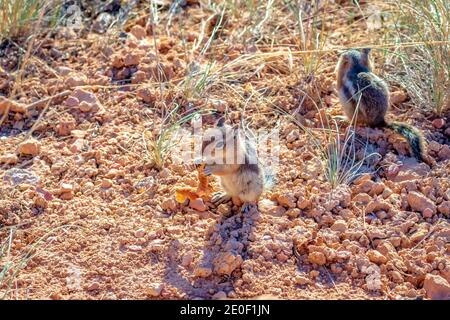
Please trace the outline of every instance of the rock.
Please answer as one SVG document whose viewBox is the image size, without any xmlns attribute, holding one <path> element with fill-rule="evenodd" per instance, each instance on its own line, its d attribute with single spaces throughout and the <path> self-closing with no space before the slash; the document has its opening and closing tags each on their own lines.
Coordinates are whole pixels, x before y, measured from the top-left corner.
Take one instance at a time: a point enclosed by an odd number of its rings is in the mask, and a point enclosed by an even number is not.
<svg viewBox="0 0 450 320">
<path fill-rule="evenodd" d="M 297 202 L 297 206 L 298 208 L 303 210 L 310 206 L 311 204 L 311 200 L 301 197 L 300 197 Z"/>
<path fill-rule="evenodd" d="M 449 160 L 450 158 L 450 147 L 447 145 L 443 145 L 439 152 L 438 153 L 438 157 L 443 160 Z"/>
<path fill-rule="evenodd" d="M 450 201 L 445 201 L 439 205 L 437 209 L 438 209 L 439 212 L 447 216 L 450 216 Z"/>
<path fill-rule="evenodd" d="M 305 276 L 299 275 L 298 274 L 295 278 L 295 283 L 298 285 L 303 285 L 310 284 L 311 282 L 309 278 Z"/>
<path fill-rule="evenodd" d="M 44 209 L 48 207 L 48 202 L 43 196 L 39 195 L 33 199 L 34 201 L 34 205 L 37 207 L 44 208 Z"/>
<path fill-rule="evenodd" d="M 331 227 L 331 230 L 336 231 L 340 233 L 345 232 L 347 229 L 347 223 L 343 220 L 336 220 Z"/>
<path fill-rule="evenodd" d="M 294 130 L 290 132 L 286 137 L 287 142 L 290 143 L 291 143 L 299 139 L 300 136 L 298 130 Z"/>
<path fill-rule="evenodd" d="M 79 104 L 79 110 L 86 113 L 92 111 L 93 107 L 93 105 L 88 103 L 89 102 L 83 101 Z"/>
<path fill-rule="evenodd" d="M 0 95 L 0 115 L 4 115 L 3 114 L 8 107 L 9 109 L 9 111 L 12 112 L 22 113 L 26 113 L 27 110 L 25 105 L 8 99 L 3 96 Z"/>
<path fill-rule="evenodd" d="M 182 258 L 181 265 L 184 267 L 188 267 L 192 264 L 193 260 L 193 255 L 190 253 L 185 254 Z"/>
<path fill-rule="evenodd" d="M 425 238 L 428 234 L 429 233 L 427 229 L 423 228 L 421 228 L 410 237 L 410 241 L 414 243 L 417 243 Z"/>
<path fill-rule="evenodd" d="M 164 287 L 164 285 L 160 283 L 156 283 L 151 285 L 150 286 L 147 290 L 147 295 L 150 297 L 156 297 L 160 296 L 161 293 Z"/>
<path fill-rule="evenodd" d="M 94 22 L 92 26 L 93 31 L 102 34 L 106 32 L 113 22 L 114 20 L 114 16 L 107 12 L 101 12 L 97 17 Z"/>
<path fill-rule="evenodd" d="M 195 269 L 194 273 L 196 277 L 204 278 L 209 277 L 212 273 L 212 269 L 208 267 L 200 266 Z"/>
<path fill-rule="evenodd" d="M 318 252 L 317 251 L 309 253 L 308 257 L 308 261 L 311 263 L 316 264 L 320 266 L 325 265 L 326 261 L 326 259 L 325 255 L 321 252 Z"/>
<path fill-rule="evenodd" d="M 142 71 L 138 70 L 140 71 L 135 72 L 132 77 L 132 84 L 137 84 L 145 82 L 147 79 L 148 81 L 148 76 L 146 72 Z M 145 90 L 145 88 L 141 88 L 141 90 Z"/>
<path fill-rule="evenodd" d="M 123 61 L 124 66 L 128 67 L 133 66 L 139 65 L 139 64 L 141 60 L 142 56 L 140 53 L 135 52 L 131 52 L 127 54 L 126 54 Z"/>
<path fill-rule="evenodd" d="M 72 191 L 67 191 L 69 192 L 62 192 L 59 197 L 61 198 L 59 199 L 65 200 L 69 200 L 73 199 L 74 195 Z"/>
<path fill-rule="evenodd" d="M 147 88 L 139 88 L 136 94 L 138 98 L 142 99 L 145 103 L 154 104 L 156 100 L 156 98 L 155 94 L 153 94 L 151 90 Z"/>
<path fill-rule="evenodd" d="M 279 195 L 277 198 L 278 203 L 284 207 L 293 208 L 297 207 L 296 206 L 296 201 L 297 201 L 295 197 L 291 195 L 287 194 L 282 194 L 284 195 Z"/>
<path fill-rule="evenodd" d="M 62 183 L 60 187 L 60 192 L 72 192 L 73 190 L 73 185 L 68 183 Z"/>
<path fill-rule="evenodd" d="M 65 105 L 72 108 L 78 106 L 80 102 L 79 101 L 76 97 L 70 96 L 65 100 Z"/>
<path fill-rule="evenodd" d="M 426 197 L 421 193 L 414 191 L 408 193 L 407 198 L 408 203 L 410 206 L 412 210 L 424 213 L 425 209 L 429 209 L 432 211 L 432 215 L 436 213 L 436 206 L 433 201 L 432 201 Z"/>
<path fill-rule="evenodd" d="M 231 212 L 231 208 L 228 204 L 222 203 L 224 204 L 220 204 L 217 208 L 217 213 L 221 214 L 223 216 L 228 216 Z"/>
<path fill-rule="evenodd" d="M 401 283 L 404 282 L 403 276 L 402 276 L 400 272 L 394 270 L 390 272 L 390 276 L 393 282 L 397 283 Z"/>
<path fill-rule="evenodd" d="M 370 250 L 367 252 L 367 256 L 371 262 L 375 263 L 379 265 L 381 264 L 385 264 L 387 262 L 387 258 L 377 250 Z"/>
<path fill-rule="evenodd" d="M 441 148 L 441 144 L 438 142 L 433 140 L 429 142 L 428 147 L 429 150 L 438 153 Z"/>
<path fill-rule="evenodd" d="M 101 285 L 97 282 L 94 282 L 90 284 L 85 288 L 89 291 L 99 290 L 100 286 Z"/>
<path fill-rule="evenodd" d="M 63 77 L 68 75 L 72 72 L 74 71 L 70 68 L 65 66 L 60 66 L 56 68 L 56 70 L 60 76 L 64 76 Z"/>
<path fill-rule="evenodd" d="M 211 297 L 213 298 L 211 299 L 216 300 L 223 300 L 227 298 L 227 294 L 223 291 L 219 291 Z"/>
<path fill-rule="evenodd" d="M 389 178 L 396 177 L 400 171 L 400 166 L 399 166 L 396 164 L 391 164 L 387 169 L 386 173 Z"/>
<path fill-rule="evenodd" d="M 242 257 L 238 254 L 233 252 L 223 252 L 221 253 L 220 253 L 214 258 L 213 263 L 215 273 L 219 275 L 229 275 L 237 268 L 241 265 L 243 261 Z"/>
<path fill-rule="evenodd" d="M 442 277 L 438 275 L 426 274 L 423 287 L 425 290 L 428 298 L 434 300 L 446 300 L 450 299 L 450 284 Z"/>
<path fill-rule="evenodd" d="M 309 274 L 310 276 L 310 278 L 315 279 L 318 277 L 319 277 L 320 273 L 318 270 L 311 270 Z"/>
<path fill-rule="evenodd" d="M 17 151 L 20 155 L 26 155 L 37 156 L 40 152 L 41 146 L 40 142 L 34 139 L 29 139 L 19 144 Z"/>
<path fill-rule="evenodd" d="M 143 250 L 142 246 L 138 245 L 129 245 L 128 248 L 129 251 L 134 252 L 139 252 Z"/>
<path fill-rule="evenodd" d="M 50 299 L 55 300 L 63 300 L 64 298 L 63 294 L 62 296 L 61 293 L 57 292 L 54 292 L 50 294 Z"/>
<path fill-rule="evenodd" d="M 115 54 L 111 57 L 112 61 L 111 63 L 114 68 L 119 69 L 123 67 L 124 66 L 124 62 L 122 54 L 118 53 L 120 54 Z"/>
<path fill-rule="evenodd" d="M 18 162 L 18 158 L 16 154 L 10 153 L 8 154 L 7 154 L 0 156 L 0 164 L 6 164 L 13 165 L 17 163 Z"/>
<path fill-rule="evenodd" d="M 61 58 L 63 54 L 62 53 L 61 51 L 55 48 L 51 48 L 49 54 L 50 52 L 50 56 L 56 59 L 57 59 Z"/>
<path fill-rule="evenodd" d="M 425 208 L 423 212 L 422 211 L 423 218 L 431 218 L 433 215 L 434 214 L 432 209 L 428 208 Z"/>
<path fill-rule="evenodd" d="M 285 262 L 290 258 L 287 255 L 282 252 L 280 254 L 279 252 L 276 256 L 276 259 L 281 262 Z"/>
<path fill-rule="evenodd" d="M 109 179 L 113 179 L 117 177 L 123 176 L 123 172 L 122 172 L 117 169 L 114 169 L 114 168 L 110 170 L 105 174 L 105 177 Z"/>
<path fill-rule="evenodd" d="M 294 208 L 290 209 L 286 211 L 286 215 L 293 219 L 299 217 L 299 216 L 301 212 L 301 210 L 297 208 Z"/>
<path fill-rule="evenodd" d="M 446 281 L 450 283 L 450 268 L 447 267 L 446 269 L 442 270 L 441 271 L 441 275 L 445 280 L 446 278 Z"/>
<path fill-rule="evenodd" d="M 56 131 L 58 135 L 63 136 L 70 135 L 73 129 L 74 130 L 76 127 L 76 122 L 73 120 L 68 121 L 60 120 L 56 127 Z"/>
<path fill-rule="evenodd" d="M 366 213 L 375 213 L 379 211 L 383 211 L 388 212 L 391 210 L 391 204 L 383 199 L 382 199 L 377 198 L 371 201 L 370 201 L 366 208 Z"/>
<path fill-rule="evenodd" d="M 87 140 L 81 139 L 76 139 L 69 148 L 69 150 L 73 153 L 78 153 L 83 150 L 84 145 L 85 147 L 86 141 Z"/>
<path fill-rule="evenodd" d="M 433 128 L 434 126 L 436 129 L 440 129 L 444 127 L 446 123 L 444 119 L 436 119 L 432 121 Z"/>
<path fill-rule="evenodd" d="M 26 169 L 13 168 L 6 171 L 3 179 L 11 183 L 15 186 L 16 185 L 22 184 L 37 185 L 41 179 L 32 172 Z"/>
<path fill-rule="evenodd" d="M 377 182 L 379 183 L 374 183 L 374 184 L 371 189 L 370 194 L 373 195 L 377 195 L 382 194 L 385 189 L 385 185 L 381 182 Z"/>
<path fill-rule="evenodd" d="M 72 88 L 74 87 L 86 85 L 88 83 L 88 79 L 86 75 L 78 73 L 71 73 L 69 77 L 66 79 L 65 84 L 67 87 Z"/>
<path fill-rule="evenodd" d="M 286 212 L 286 209 L 285 208 L 281 206 L 277 206 L 277 207 L 272 210 L 273 211 L 268 212 L 269 214 L 274 216 L 279 217 L 283 216 Z"/>
<path fill-rule="evenodd" d="M 370 266 L 363 266 L 362 268 L 362 272 L 366 273 L 367 275 L 365 279 L 366 283 L 367 289 L 371 291 L 377 291 L 381 290 L 381 284 L 382 286 L 381 279 L 380 269 L 377 265 L 373 264 L 368 265 Z"/>
<path fill-rule="evenodd" d="M 354 216 L 353 212 L 349 209 L 344 209 L 339 211 L 339 215 L 346 221 L 350 220 L 350 219 L 354 218 Z"/>
<path fill-rule="evenodd" d="M 386 199 L 391 195 L 392 195 L 393 191 L 391 189 L 387 188 L 386 187 L 383 191 L 382 196 L 385 200 Z"/>
<path fill-rule="evenodd" d="M 387 213 L 384 211 L 378 211 L 376 214 L 377 218 L 381 220 L 387 218 Z"/>
<path fill-rule="evenodd" d="M 168 198 L 163 201 L 161 205 L 162 209 L 168 211 L 166 210 L 172 211 L 172 212 L 176 210 L 177 206 L 177 204 L 175 200 L 171 198 Z"/>
<path fill-rule="evenodd" d="M 165 240 L 159 239 L 155 239 L 148 244 L 148 248 L 150 252 L 156 252 L 160 253 L 164 251 L 165 250 L 164 241 Z M 159 233 L 161 231 L 158 231 L 158 235 Z"/>
<path fill-rule="evenodd" d="M 450 137 L 450 127 L 448 127 L 444 132 L 444 134 L 448 137 Z"/>
<path fill-rule="evenodd" d="M 203 212 L 207 210 L 207 208 L 205 204 L 204 203 L 203 199 L 199 198 L 198 198 L 194 200 L 189 202 L 189 206 L 193 209 L 197 211 Z"/>
<path fill-rule="evenodd" d="M 111 180 L 109 179 L 103 179 L 101 183 L 101 187 L 105 189 L 112 187 L 112 185 L 113 185 Z"/>
<path fill-rule="evenodd" d="M 390 102 L 393 104 L 399 104 L 407 100 L 407 96 L 408 97 L 406 93 L 402 91 L 395 91 L 390 94 Z"/>
<path fill-rule="evenodd" d="M 137 238 L 142 238 L 144 237 L 146 233 L 145 229 L 139 229 L 134 232 L 134 236 Z"/>
<path fill-rule="evenodd" d="M 258 206 L 261 212 L 263 213 L 272 215 L 277 216 L 282 216 L 286 211 L 287 210 L 280 206 L 277 206 L 275 202 L 267 199 L 262 199 L 264 200 L 260 200 Z"/>
<path fill-rule="evenodd" d="M 147 34 L 146 35 L 146 31 L 142 26 L 138 25 L 134 25 L 130 30 L 130 32 L 136 39 L 141 40 L 145 38 Z"/>
<path fill-rule="evenodd" d="M 159 172 L 159 176 L 161 179 L 165 179 L 169 177 L 171 174 L 170 170 L 167 168 L 165 168 Z"/>
<path fill-rule="evenodd" d="M 356 185 L 354 192 L 356 194 L 365 193 L 369 193 L 372 189 L 375 184 L 376 183 L 370 180 L 363 180 L 362 182 Z"/>
<path fill-rule="evenodd" d="M 82 112 L 98 111 L 102 107 L 101 103 L 97 99 L 96 95 L 86 90 L 79 88 L 74 90 L 72 94 L 67 98 L 66 103 L 67 105 L 67 99 L 68 101 L 71 97 L 76 99 L 79 103 L 74 106 L 78 106 Z"/>
<path fill-rule="evenodd" d="M 134 188 L 138 191 L 139 191 L 154 187 L 155 181 L 154 177 L 150 176 L 141 180 L 135 184 Z"/>
<path fill-rule="evenodd" d="M 367 205 L 372 199 L 372 198 L 369 194 L 365 193 L 360 193 L 353 197 L 352 201 L 353 201 L 360 205 Z"/>
<path fill-rule="evenodd" d="M 420 179 L 425 177 L 429 174 L 430 170 L 429 166 L 424 163 L 417 163 L 416 160 L 411 158 L 412 159 L 405 159 L 403 165 L 400 166 L 396 165 L 392 165 L 397 169 L 395 174 L 389 172 L 388 168 L 387 175 L 388 179 L 394 182 L 400 182 Z"/>
</svg>

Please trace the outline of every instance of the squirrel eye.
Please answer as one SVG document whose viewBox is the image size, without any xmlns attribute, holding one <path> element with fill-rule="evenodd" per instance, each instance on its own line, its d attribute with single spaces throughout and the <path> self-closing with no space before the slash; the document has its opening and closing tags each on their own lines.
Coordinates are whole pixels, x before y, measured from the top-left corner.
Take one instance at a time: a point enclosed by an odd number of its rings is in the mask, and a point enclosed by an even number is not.
<svg viewBox="0 0 450 320">
<path fill-rule="evenodd" d="M 220 141 L 216 144 L 216 148 L 223 148 L 224 144 L 223 141 Z"/>
</svg>

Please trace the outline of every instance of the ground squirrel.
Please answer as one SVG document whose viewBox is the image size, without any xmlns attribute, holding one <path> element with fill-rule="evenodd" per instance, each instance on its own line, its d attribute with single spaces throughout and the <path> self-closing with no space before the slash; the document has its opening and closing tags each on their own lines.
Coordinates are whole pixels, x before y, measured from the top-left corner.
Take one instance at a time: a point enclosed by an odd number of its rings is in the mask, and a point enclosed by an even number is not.
<svg viewBox="0 0 450 320">
<path fill-rule="evenodd" d="M 243 203 L 241 211 L 246 212 L 252 207 L 256 207 L 264 188 L 265 178 L 263 170 L 257 158 L 256 147 L 254 143 L 244 136 L 241 130 L 224 123 L 224 119 L 222 117 L 216 124 L 213 137 L 204 137 L 202 149 L 205 164 L 204 173 L 207 175 L 214 175 L 219 176 L 221 185 L 225 192 L 219 192 L 214 194 L 212 198 L 212 202 L 217 205 L 230 200 L 233 196 Z"/>
<path fill-rule="evenodd" d="M 425 140 L 419 130 L 405 123 L 393 121 L 394 122 L 387 122 L 385 116 L 389 106 L 389 90 L 386 82 L 377 76 L 372 71 L 372 66 L 369 57 L 370 49 L 362 49 L 361 51 L 355 50 L 350 50 L 342 54 L 339 59 L 336 69 L 338 95 L 345 114 L 350 121 L 354 120 L 358 124 L 374 127 L 383 127 L 388 128 L 403 136 L 408 142 L 411 148 L 413 154 L 419 161 L 423 161 L 428 163 L 432 162 L 425 152 Z M 357 108 L 357 115 L 354 114 Z"/>
</svg>

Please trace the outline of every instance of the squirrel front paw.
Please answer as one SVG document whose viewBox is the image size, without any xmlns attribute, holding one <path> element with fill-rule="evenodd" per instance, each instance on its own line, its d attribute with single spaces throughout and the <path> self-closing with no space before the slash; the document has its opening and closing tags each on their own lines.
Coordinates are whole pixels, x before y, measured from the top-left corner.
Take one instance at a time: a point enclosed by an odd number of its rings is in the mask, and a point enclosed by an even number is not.
<svg viewBox="0 0 450 320">
<path fill-rule="evenodd" d="M 227 202 L 232 199 L 231 198 L 230 196 L 223 192 L 218 192 L 214 193 L 212 198 L 211 200 L 213 204 L 217 206 L 223 203 Z"/>
</svg>

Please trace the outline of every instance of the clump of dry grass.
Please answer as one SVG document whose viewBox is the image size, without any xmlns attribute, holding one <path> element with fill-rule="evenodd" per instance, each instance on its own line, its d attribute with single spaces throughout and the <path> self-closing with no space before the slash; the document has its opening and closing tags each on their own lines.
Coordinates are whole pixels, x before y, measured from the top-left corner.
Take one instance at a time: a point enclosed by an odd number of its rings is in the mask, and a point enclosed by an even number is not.
<svg viewBox="0 0 450 320">
<path fill-rule="evenodd" d="M 163 120 L 157 133 L 153 134 L 146 130 L 143 133 L 143 140 L 152 163 L 156 168 L 160 170 L 163 168 L 171 153 L 173 148 L 181 143 L 188 143 L 185 141 L 176 141 L 180 138 L 177 134 L 178 130 L 185 124 L 189 122 L 196 117 L 211 112 L 209 109 L 203 110 L 196 110 L 186 114 L 178 115 L 178 113 L 180 106 L 176 105 L 166 116 Z"/>
<path fill-rule="evenodd" d="M 41 10 L 46 10 L 46 1 L 40 0 L 0 0 L 0 40 L 7 38 L 13 38 L 31 33 L 35 30 L 33 24 L 39 20 L 39 15 Z"/>
<path fill-rule="evenodd" d="M 360 141 L 356 136 L 354 125 L 356 122 L 356 117 L 352 118 L 346 132 L 342 133 L 342 126 L 333 118 L 326 114 L 322 101 L 316 103 L 309 94 L 305 93 L 305 97 L 311 100 L 318 112 L 320 125 L 316 128 L 307 127 L 297 120 L 294 113 L 292 114 L 276 106 L 274 108 L 302 130 L 306 134 L 316 156 L 320 159 L 323 177 L 330 185 L 334 190 L 341 185 L 349 185 L 360 176 L 366 173 L 370 173 L 374 171 L 374 167 L 381 156 L 376 152 L 372 151 L 368 141 Z"/>
<path fill-rule="evenodd" d="M 450 109 L 450 98 L 449 94 L 450 82 L 450 2 L 446 0 L 406 0 L 395 3 L 393 13 L 394 27 L 391 31 L 397 43 L 419 41 L 425 44 L 413 47 L 405 47 L 399 46 L 387 60 L 396 67 L 387 75 L 390 79 L 400 84 L 408 93 L 417 107 L 433 112 L 440 116 Z M 438 41 L 442 43 L 436 45 Z"/>
<path fill-rule="evenodd" d="M 321 146 L 319 154 L 322 160 L 326 180 L 331 184 L 332 188 L 336 188 L 340 185 L 348 185 L 364 173 L 370 173 L 373 169 L 369 166 L 377 158 L 381 158 L 378 153 L 370 151 L 370 145 L 366 142 L 358 141 L 353 127 L 349 127 L 344 134 L 340 133 L 341 129 L 336 121 L 327 120 L 324 126 L 326 128 L 324 137 L 326 147 Z M 363 145 L 360 149 L 358 145 Z"/>
<path fill-rule="evenodd" d="M 73 227 L 72 225 L 64 225 L 55 228 L 49 231 L 32 243 L 25 247 L 23 251 L 18 255 L 13 255 L 12 252 L 13 240 L 19 226 L 13 226 L 0 228 L 0 290 L 0 300 L 8 299 L 11 295 L 13 290 L 13 285 L 19 274 L 37 254 L 50 243 L 46 243 L 50 236 L 63 229 Z"/>
<path fill-rule="evenodd" d="M 329 1 L 322 3 L 318 0 L 314 1 L 285 1 L 286 5 L 292 12 L 296 21 L 296 26 L 298 29 L 298 42 L 299 50 L 304 52 L 301 56 L 306 79 L 313 79 L 322 65 L 325 53 L 324 52 L 328 37 L 328 33 L 325 28 L 327 19 L 326 10 Z"/>
</svg>

